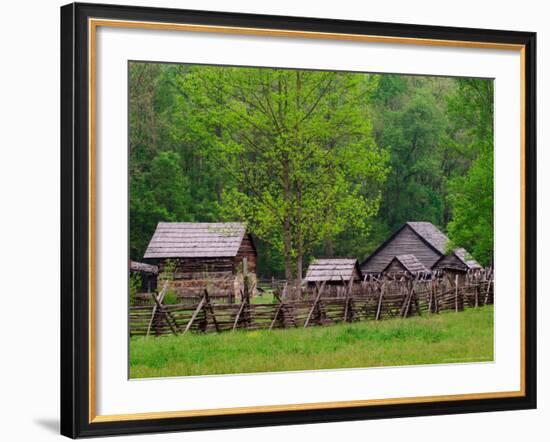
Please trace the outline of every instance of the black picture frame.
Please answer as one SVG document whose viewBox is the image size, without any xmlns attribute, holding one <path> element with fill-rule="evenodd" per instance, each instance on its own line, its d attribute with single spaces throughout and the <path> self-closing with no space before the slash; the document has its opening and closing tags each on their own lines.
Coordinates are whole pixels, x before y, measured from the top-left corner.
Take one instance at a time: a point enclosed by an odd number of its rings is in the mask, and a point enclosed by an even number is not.
<svg viewBox="0 0 550 442">
<path fill-rule="evenodd" d="M 61 433 L 71 438 L 122 434 L 230 428 L 433 415 L 536 408 L 536 112 L 536 33 L 524 32 L 337 20 L 140 7 L 72 3 L 61 8 Z M 333 33 L 520 45 L 524 47 L 524 79 L 525 83 L 524 126 L 525 161 L 524 178 L 524 289 L 525 293 L 524 374 L 524 396 L 502 397 L 446 401 L 330 408 L 311 410 L 280 411 L 225 415 L 93 422 L 90 418 L 90 355 L 89 266 L 90 246 L 88 234 L 90 222 L 89 205 L 90 196 L 88 142 L 89 138 L 88 61 L 89 18 L 98 18 L 168 23 L 180 23 L 262 29 L 274 29 L 323 33 Z"/>
</svg>

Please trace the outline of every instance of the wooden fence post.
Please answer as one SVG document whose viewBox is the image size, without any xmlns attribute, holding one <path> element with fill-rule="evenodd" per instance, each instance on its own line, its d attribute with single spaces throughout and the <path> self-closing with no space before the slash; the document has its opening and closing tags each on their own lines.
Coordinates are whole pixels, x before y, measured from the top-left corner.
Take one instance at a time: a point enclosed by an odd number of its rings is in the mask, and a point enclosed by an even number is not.
<svg viewBox="0 0 550 442">
<path fill-rule="evenodd" d="M 321 295 L 325 286 L 325 282 L 324 280 L 322 284 L 319 289 L 316 286 L 316 290 L 319 290 L 317 294 L 304 324 L 304 328 L 307 328 L 314 312 L 320 300 Z"/>
<path fill-rule="evenodd" d="M 273 329 L 274 326 L 280 313 L 281 312 L 283 307 L 283 303 L 280 303 L 277 309 L 273 319 L 271 323 L 269 328 L 270 330 Z M 284 329 L 284 321 L 282 321 L 283 327 Z"/>
<path fill-rule="evenodd" d="M 379 320 L 380 319 L 381 311 L 382 304 L 385 286 L 385 282 L 383 282 L 380 287 L 380 294 L 378 303 L 377 308 L 376 317 L 375 315 L 375 320 Z"/>
<path fill-rule="evenodd" d="M 220 331 L 217 320 L 215 316 L 213 307 L 210 301 L 207 289 L 204 290 L 205 305 L 208 309 L 209 310 L 212 317 L 212 320 L 214 324 L 216 331 L 218 332 Z"/>
<path fill-rule="evenodd" d="M 235 318 L 233 326 L 232 331 L 235 331 L 239 322 L 240 317 L 245 307 L 246 303 L 244 297 L 244 296 L 241 291 L 241 303 L 238 311 Z"/>
<path fill-rule="evenodd" d="M 412 280 L 414 281 L 410 281 L 410 287 L 404 299 L 404 301 L 400 312 L 400 316 L 403 317 L 407 317 L 409 314 L 411 304 L 414 293 L 414 289 L 416 282 L 416 280 Z"/>
<path fill-rule="evenodd" d="M 485 296 L 484 301 L 484 305 L 487 305 L 488 301 L 489 301 L 489 297 L 491 285 L 493 282 L 493 280 L 491 279 L 489 279 Z"/>
<path fill-rule="evenodd" d="M 172 319 L 170 315 L 166 312 L 161 303 L 157 298 L 154 293 L 151 293 L 153 299 L 155 303 L 157 308 L 163 315 L 172 332 L 176 335 L 178 334 L 177 329 L 177 323 L 173 324 L 172 323 Z"/>
<path fill-rule="evenodd" d="M 458 275 L 459 274 L 455 275 L 455 312 L 458 312 Z"/>
<path fill-rule="evenodd" d="M 187 333 L 190 329 L 193 323 L 197 317 L 200 311 L 202 310 L 206 300 L 205 296 L 203 294 L 203 296 L 197 307 L 194 312 L 190 320 L 187 324 L 183 334 Z"/>
<path fill-rule="evenodd" d="M 152 325 L 153 324 L 157 309 L 157 304 L 156 301 L 154 305 L 153 305 L 151 318 L 147 329 L 146 336 L 149 336 Z M 166 281 L 160 294 L 159 295 L 159 300 L 161 304 L 163 301 L 168 284 L 168 281 Z M 154 293 L 152 293 L 153 299 L 156 300 Z"/>
</svg>

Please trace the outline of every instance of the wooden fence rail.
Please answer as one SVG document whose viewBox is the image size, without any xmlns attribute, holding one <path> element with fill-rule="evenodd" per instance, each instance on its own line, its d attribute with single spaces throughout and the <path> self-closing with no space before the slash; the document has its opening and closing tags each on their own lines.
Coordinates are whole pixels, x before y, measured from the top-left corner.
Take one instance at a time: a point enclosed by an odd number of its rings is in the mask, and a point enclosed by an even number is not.
<svg viewBox="0 0 550 442">
<path fill-rule="evenodd" d="M 304 299 L 294 300 L 285 300 L 279 297 L 277 303 L 263 304 L 251 304 L 247 296 L 241 296 L 242 300 L 239 304 L 229 304 L 212 302 L 206 290 L 200 300 L 194 304 L 184 303 L 169 305 L 162 305 L 162 294 L 154 295 L 154 305 L 136 305 L 129 308 L 130 336 L 151 335 L 184 334 L 188 332 L 218 332 L 242 329 L 252 330 L 263 329 L 307 327 L 368 320 L 379 320 L 398 317 L 404 318 L 417 315 L 435 314 L 444 310 L 460 311 L 466 309 L 494 303 L 493 279 L 484 278 L 470 279 L 460 285 L 457 279 L 442 278 L 427 280 L 421 278 L 367 281 L 356 284 L 351 283 L 345 287 L 344 296 L 337 296 L 325 289 L 325 285 L 317 285 L 311 294 Z"/>
</svg>

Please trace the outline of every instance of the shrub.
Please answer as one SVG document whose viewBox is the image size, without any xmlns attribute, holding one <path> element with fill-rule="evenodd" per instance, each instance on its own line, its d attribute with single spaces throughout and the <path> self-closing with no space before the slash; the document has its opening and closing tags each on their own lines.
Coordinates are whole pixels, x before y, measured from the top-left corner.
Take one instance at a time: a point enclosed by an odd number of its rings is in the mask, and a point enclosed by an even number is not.
<svg viewBox="0 0 550 442">
<path fill-rule="evenodd" d="M 163 300 L 163 304 L 168 305 L 173 305 L 178 303 L 179 301 L 178 296 L 176 292 L 172 290 L 167 290 Z"/>
<path fill-rule="evenodd" d="M 136 295 L 139 290 L 141 286 L 141 275 L 137 273 L 133 273 L 130 275 L 129 282 L 129 299 L 130 305 L 135 305 L 136 297 Z"/>
</svg>

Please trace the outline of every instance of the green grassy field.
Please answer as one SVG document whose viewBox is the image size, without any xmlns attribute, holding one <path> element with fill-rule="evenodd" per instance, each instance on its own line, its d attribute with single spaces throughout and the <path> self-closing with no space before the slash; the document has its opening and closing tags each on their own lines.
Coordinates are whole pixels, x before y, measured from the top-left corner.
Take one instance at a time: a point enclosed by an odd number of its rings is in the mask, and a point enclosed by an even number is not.
<svg viewBox="0 0 550 442">
<path fill-rule="evenodd" d="M 130 342 L 130 378 L 263 372 L 386 366 L 483 361 L 493 361 L 493 306 L 487 306 L 458 313 L 447 312 L 436 315 L 379 321 L 369 321 L 303 329 L 272 330 L 227 332 L 219 334 L 132 338 Z"/>
</svg>

